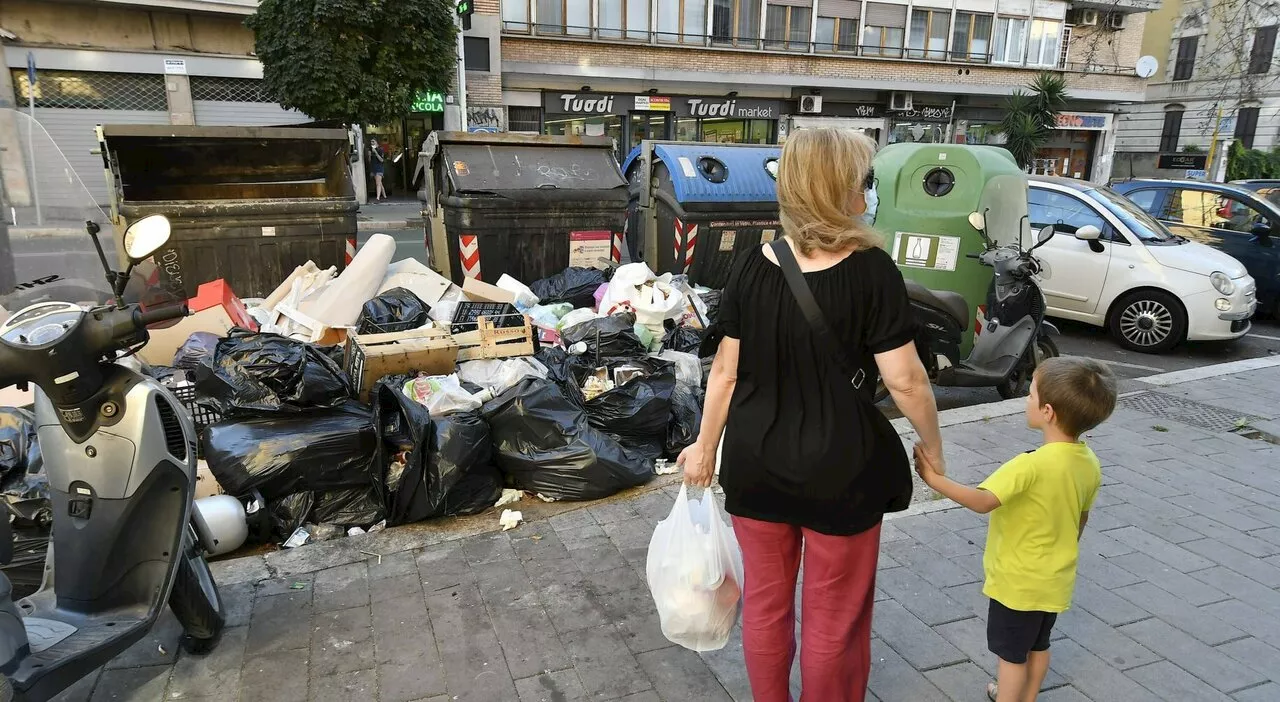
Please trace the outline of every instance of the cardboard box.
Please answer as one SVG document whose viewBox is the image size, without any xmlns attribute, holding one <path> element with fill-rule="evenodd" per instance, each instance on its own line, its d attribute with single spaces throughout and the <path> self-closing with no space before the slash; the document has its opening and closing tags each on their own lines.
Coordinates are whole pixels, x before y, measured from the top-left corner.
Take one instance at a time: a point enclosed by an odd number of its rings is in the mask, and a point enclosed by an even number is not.
<svg viewBox="0 0 1280 702">
<path fill-rule="evenodd" d="M 464 294 L 472 301 L 483 302 L 506 303 L 515 304 L 515 294 L 511 292 L 490 284 L 468 277 L 464 282 L 463 289 Z"/>
<path fill-rule="evenodd" d="M 459 349 L 458 342 L 444 329 L 420 329 L 410 331 L 381 334 L 349 334 L 346 347 L 345 369 L 357 387 L 361 401 L 368 401 L 370 388 L 380 379 L 388 375 L 419 373 L 434 375 L 446 375 L 455 372 Z"/>
<path fill-rule="evenodd" d="M 242 301 L 236 296 L 224 279 L 201 284 L 196 296 L 187 301 L 191 314 L 170 327 L 150 330 L 150 342 L 138 354 L 150 365 L 171 365 L 176 352 L 193 333 L 202 331 L 224 336 L 236 326 L 256 331 L 258 325 L 249 314 Z"/>
</svg>

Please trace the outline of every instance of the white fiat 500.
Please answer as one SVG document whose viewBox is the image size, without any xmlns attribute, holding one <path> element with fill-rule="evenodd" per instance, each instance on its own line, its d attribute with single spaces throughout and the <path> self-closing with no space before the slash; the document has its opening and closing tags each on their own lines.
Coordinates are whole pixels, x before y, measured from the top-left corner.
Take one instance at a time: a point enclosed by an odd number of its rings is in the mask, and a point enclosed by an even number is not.
<svg viewBox="0 0 1280 702">
<path fill-rule="evenodd" d="M 1052 224 L 1057 234 L 1037 252 L 1045 267 L 1042 284 L 1050 316 L 1105 326 L 1123 347 L 1142 352 L 1161 354 L 1185 340 L 1231 340 L 1247 334 L 1256 305 L 1254 280 L 1236 259 L 1210 247 L 1175 235 L 1128 199 L 1104 186 L 1063 178 L 1036 176 L 1030 177 L 1029 212 L 1032 231 Z"/>
</svg>

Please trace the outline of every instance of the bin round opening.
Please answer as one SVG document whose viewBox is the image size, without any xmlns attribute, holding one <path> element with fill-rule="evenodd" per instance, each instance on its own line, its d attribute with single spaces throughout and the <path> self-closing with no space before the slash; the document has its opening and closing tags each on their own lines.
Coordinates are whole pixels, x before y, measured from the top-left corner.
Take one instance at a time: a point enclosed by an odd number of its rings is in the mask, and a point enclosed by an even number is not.
<svg viewBox="0 0 1280 702">
<path fill-rule="evenodd" d="M 926 174 L 923 181 L 923 186 L 926 194 L 936 197 L 942 197 L 948 194 L 954 188 L 955 178 L 951 171 L 945 168 L 939 167 L 933 169 Z"/>
<path fill-rule="evenodd" d="M 698 159 L 697 164 L 699 173 L 710 182 L 719 184 L 726 182 L 728 175 L 728 170 L 726 165 L 720 160 L 710 156 L 703 156 Z"/>
</svg>

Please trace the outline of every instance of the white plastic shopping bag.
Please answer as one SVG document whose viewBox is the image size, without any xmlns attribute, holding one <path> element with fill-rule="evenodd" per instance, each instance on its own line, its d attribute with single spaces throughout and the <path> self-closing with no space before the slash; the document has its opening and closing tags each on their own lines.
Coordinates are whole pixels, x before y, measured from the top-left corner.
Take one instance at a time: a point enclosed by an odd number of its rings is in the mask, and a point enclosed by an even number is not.
<svg viewBox="0 0 1280 702">
<path fill-rule="evenodd" d="M 695 651 L 711 651 L 723 648 L 737 619 L 740 609 L 743 568 L 741 551 L 728 521 L 728 517 L 709 489 L 705 490 L 701 500 L 690 500 L 683 485 L 669 516 L 657 524 L 649 547 L 646 570 L 648 583 L 660 617 L 662 632 L 670 641 Z"/>
</svg>

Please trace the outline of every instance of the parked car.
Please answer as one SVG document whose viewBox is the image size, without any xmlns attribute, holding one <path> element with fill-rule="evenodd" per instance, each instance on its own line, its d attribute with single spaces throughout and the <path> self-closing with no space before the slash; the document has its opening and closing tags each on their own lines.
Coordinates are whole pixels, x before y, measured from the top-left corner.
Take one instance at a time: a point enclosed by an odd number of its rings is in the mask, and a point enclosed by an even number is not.
<svg viewBox="0 0 1280 702">
<path fill-rule="evenodd" d="M 1057 233 L 1039 252 L 1045 267 L 1042 283 L 1049 315 L 1106 327 L 1124 348 L 1147 353 L 1163 353 L 1185 340 L 1231 340 L 1247 334 L 1256 304 L 1254 280 L 1239 261 L 1213 248 L 1176 235 L 1129 200 L 1109 188 L 1067 178 L 1031 176 L 1029 192 L 1029 214 L 1032 231 L 1051 224 Z"/>
<path fill-rule="evenodd" d="M 1243 263 L 1256 282 L 1259 309 L 1271 316 L 1280 315 L 1280 247 L 1275 246 L 1274 239 L 1280 235 L 1280 206 L 1261 193 L 1238 185 L 1174 180 L 1134 180 L 1112 186 L 1177 234 L 1217 248 Z M 1252 181 L 1256 183 L 1280 181 Z"/>
</svg>

